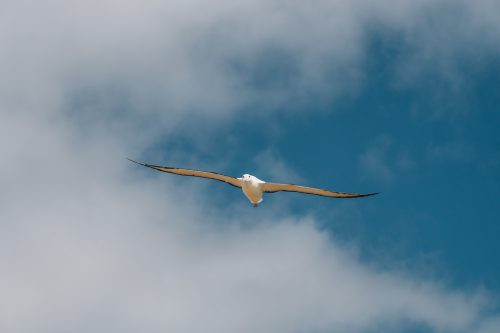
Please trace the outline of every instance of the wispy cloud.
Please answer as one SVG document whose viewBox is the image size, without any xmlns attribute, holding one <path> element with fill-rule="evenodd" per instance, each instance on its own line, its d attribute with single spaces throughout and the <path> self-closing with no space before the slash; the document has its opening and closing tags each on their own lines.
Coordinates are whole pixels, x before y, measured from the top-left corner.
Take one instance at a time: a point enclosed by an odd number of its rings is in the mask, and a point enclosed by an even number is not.
<svg viewBox="0 0 500 333">
<path fill-rule="evenodd" d="M 457 161 L 464 162 L 469 161 L 474 157 L 475 153 L 475 149 L 471 144 L 463 142 L 449 142 L 444 144 L 429 144 L 427 148 L 427 159 L 430 161 L 435 163 L 451 161 Z"/>
<path fill-rule="evenodd" d="M 394 144 L 393 139 L 387 136 L 381 136 L 368 146 L 365 151 L 360 157 L 359 162 L 360 168 L 364 175 L 368 176 L 383 182 L 388 182 L 393 180 L 402 172 L 410 170 L 416 166 L 416 163 L 409 152 L 398 147 Z"/>
<path fill-rule="evenodd" d="M 277 153 L 270 148 L 262 151 L 256 155 L 253 161 L 257 166 L 257 170 L 259 174 L 269 178 L 268 181 L 280 182 L 293 183 L 300 183 L 303 179 L 294 171 L 292 167 L 285 162 Z"/>
</svg>

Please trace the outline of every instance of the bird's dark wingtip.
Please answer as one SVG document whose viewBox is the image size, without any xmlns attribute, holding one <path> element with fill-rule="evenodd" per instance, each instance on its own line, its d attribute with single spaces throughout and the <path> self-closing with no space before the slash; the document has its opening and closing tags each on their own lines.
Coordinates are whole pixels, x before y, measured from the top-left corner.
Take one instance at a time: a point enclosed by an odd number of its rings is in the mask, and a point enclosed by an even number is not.
<svg viewBox="0 0 500 333">
<path fill-rule="evenodd" d="M 146 164 L 136 161 L 127 157 L 126 159 L 132 162 L 143 166 L 147 166 Z"/>
</svg>

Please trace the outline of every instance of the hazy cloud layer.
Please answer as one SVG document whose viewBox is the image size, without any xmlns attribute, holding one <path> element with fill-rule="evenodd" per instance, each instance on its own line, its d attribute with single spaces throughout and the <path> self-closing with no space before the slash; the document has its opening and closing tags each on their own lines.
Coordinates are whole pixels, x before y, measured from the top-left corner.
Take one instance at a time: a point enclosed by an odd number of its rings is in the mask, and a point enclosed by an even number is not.
<svg viewBox="0 0 500 333">
<path fill-rule="evenodd" d="M 442 75 L 457 79 L 456 54 L 488 56 L 498 53 L 498 4 L 494 1 L 403 1 L 399 2 L 319 1 L 312 4 L 278 1 L 192 1 L 188 2 L 90 1 L 3 1 L 0 5 L 0 145 L 1 156 L 0 171 L 0 331 L 5 332 L 111 331 L 238 332 L 364 331 L 376 327 L 396 330 L 403 325 L 425 325 L 439 331 L 465 331 L 492 332 L 498 328 L 498 319 L 485 316 L 489 301 L 471 292 L 451 290 L 437 282 L 420 280 L 403 272 L 382 271 L 364 265 L 313 227 L 313 220 L 261 215 L 255 221 L 230 208 L 210 207 L 206 193 L 186 185 L 181 192 L 172 179 L 145 178 L 122 159 L 133 150 L 138 154 L 161 136 L 187 128 L 192 122 L 212 128 L 247 109 L 263 113 L 313 100 L 327 101 L 340 93 L 354 90 L 363 80 L 364 43 L 372 28 L 400 32 L 408 53 L 402 55 L 396 82 L 407 85 L 421 70 L 438 65 Z M 435 24 L 442 19 L 450 25 Z M 462 21 L 460 28 L 450 23 Z"/>
</svg>

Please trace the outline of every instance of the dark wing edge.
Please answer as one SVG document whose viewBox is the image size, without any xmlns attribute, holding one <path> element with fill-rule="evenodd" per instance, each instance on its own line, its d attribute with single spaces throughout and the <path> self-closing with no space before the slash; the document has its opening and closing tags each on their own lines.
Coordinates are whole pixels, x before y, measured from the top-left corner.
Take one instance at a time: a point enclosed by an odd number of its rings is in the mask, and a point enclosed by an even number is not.
<svg viewBox="0 0 500 333">
<path fill-rule="evenodd" d="M 264 183 L 264 192 L 266 193 L 287 192 L 295 192 L 326 197 L 345 198 L 351 198 L 366 197 L 376 195 L 381 193 L 377 192 L 362 194 L 355 193 L 341 192 L 335 191 L 304 186 L 292 184 Z M 266 184 L 268 184 L 272 187 L 274 187 L 277 189 L 270 190 L 266 190 Z M 324 194 L 320 193 L 313 193 L 316 192 L 325 192 Z M 286 188 L 290 186 L 292 188 Z"/>
<path fill-rule="evenodd" d="M 241 188 L 241 185 L 239 185 L 239 180 L 236 178 L 222 174 L 214 172 L 205 171 L 190 169 L 182 168 L 178 168 L 163 166 L 154 165 L 143 163 L 127 158 L 127 160 L 140 165 L 162 172 L 170 173 L 182 176 L 187 176 L 211 179 L 227 183 L 228 184 L 237 188 Z M 179 170 L 183 170 L 190 173 L 190 174 L 179 173 Z"/>
</svg>

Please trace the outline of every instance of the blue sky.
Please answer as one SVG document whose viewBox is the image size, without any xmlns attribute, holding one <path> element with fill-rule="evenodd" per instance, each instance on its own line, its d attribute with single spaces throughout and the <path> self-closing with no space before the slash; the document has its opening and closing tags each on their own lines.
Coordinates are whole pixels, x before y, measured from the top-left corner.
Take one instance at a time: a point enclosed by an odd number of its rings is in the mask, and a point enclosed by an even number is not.
<svg viewBox="0 0 500 333">
<path fill-rule="evenodd" d="M 7 0 L 0 12 L 1 73 L 0 94 L 0 185 L 0 330 L 8 332 L 102 331 L 195 332 L 499 332 L 500 324 L 498 301 L 500 293 L 499 228 L 500 144 L 498 107 L 500 100 L 500 6 L 494 1 L 354 1 L 320 1 L 308 4 L 278 1 L 159 1 L 146 4 L 138 1 L 52 1 L 41 4 Z M 163 174 L 129 163 L 125 156 L 150 163 L 215 171 L 235 176 L 250 173 L 264 180 L 297 183 L 348 192 L 382 192 L 377 196 L 353 200 L 339 200 L 289 193 L 268 194 L 256 210 L 238 190 L 222 183 Z"/>
<path fill-rule="evenodd" d="M 292 195 L 289 210 L 300 215 L 314 214 L 320 220 L 319 225 L 341 239 L 355 241 L 366 260 L 385 260 L 408 264 L 414 261 L 419 270 L 425 264 L 432 272 L 455 286 L 469 288 L 479 285 L 498 291 L 500 287 L 498 234 L 500 230 L 498 223 L 499 210 L 496 194 L 499 187 L 500 147 L 498 106 L 500 101 L 500 70 L 498 58 L 491 57 L 478 64 L 476 59 L 466 58 L 454 69 L 457 82 L 437 73 L 432 63 L 425 63 L 426 71 L 410 82 L 403 84 L 397 82 L 398 60 L 409 52 L 399 38 L 376 31 L 367 41 L 368 60 L 362 64 L 363 79 L 356 91 L 318 103 L 315 99 L 305 101 L 302 106 L 290 105 L 295 113 L 289 115 L 286 104 L 278 109 L 276 114 L 257 114 L 249 107 L 244 115 L 227 126 L 211 133 L 207 143 L 193 143 L 191 133 L 168 138 L 167 144 L 160 146 L 166 152 L 155 160 L 176 165 L 185 161 L 168 158 L 171 151 L 194 151 L 203 159 L 194 166 L 202 168 L 221 159 L 229 160 L 223 171 L 235 175 L 244 172 L 262 173 L 254 156 L 265 152 L 266 163 L 271 155 L 307 184 L 361 192 L 382 191 L 382 196 L 342 204 L 357 212 L 355 216 L 344 216 L 341 222 L 328 212 L 340 204 L 336 201 Z M 255 90 L 264 89 L 268 81 L 286 81 L 295 79 L 288 71 L 280 72 L 282 58 L 270 57 L 259 82 L 255 83 Z M 273 196 L 268 196 L 262 209 L 272 209 Z M 234 190 L 228 189 L 223 201 L 232 200 Z M 268 68 L 275 68 L 271 78 L 266 78 Z"/>
</svg>

